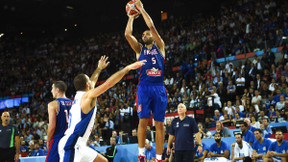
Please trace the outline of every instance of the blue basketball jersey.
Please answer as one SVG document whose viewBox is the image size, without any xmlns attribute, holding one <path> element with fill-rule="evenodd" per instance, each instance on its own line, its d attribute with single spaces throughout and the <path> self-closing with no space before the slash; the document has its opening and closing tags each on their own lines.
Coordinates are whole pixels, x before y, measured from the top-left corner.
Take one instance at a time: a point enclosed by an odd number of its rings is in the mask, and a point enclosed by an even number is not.
<svg viewBox="0 0 288 162">
<path fill-rule="evenodd" d="M 65 98 L 59 98 L 55 100 L 57 100 L 59 104 L 59 109 L 58 113 L 56 117 L 56 128 L 53 136 L 50 142 L 49 151 L 48 149 L 46 160 L 45 162 L 52 162 L 59 161 L 58 146 L 58 144 L 60 140 L 64 135 L 65 132 L 68 127 L 68 122 L 69 112 L 71 108 L 72 104 L 72 100 Z"/>
<path fill-rule="evenodd" d="M 57 100 L 59 104 L 59 111 L 56 117 L 56 129 L 54 134 L 54 138 L 62 138 L 64 135 L 65 131 L 68 127 L 68 124 L 69 112 L 71 108 L 72 104 L 72 100 L 65 98 L 59 98 L 55 100 Z"/>
<path fill-rule="evenodd" d="M 154 44 L 152 48 L 150 49 L 143 46 L 138 60 L 141 61 L 141 60 L 145 60 L 147 61 L 140 69 L 139 84 L 151 84 L 156 83 L 165 84 L 163 83 L 164 81 L 164 59 L 160 51 L 156 45 Z"/>
<path fill-rule="evenodd" d="M 271 141 L 268 139 L 264 138 L 263 143 L 262 141 L 261 145 L 257 139 L 253 144 L 252 148 L 254 149 L 252 150 L 256 150 L 258 154 L 261 154 L 266 155 L 267 152 L 270 145 L 271 145 L 272 141 Z"/>
</svg>

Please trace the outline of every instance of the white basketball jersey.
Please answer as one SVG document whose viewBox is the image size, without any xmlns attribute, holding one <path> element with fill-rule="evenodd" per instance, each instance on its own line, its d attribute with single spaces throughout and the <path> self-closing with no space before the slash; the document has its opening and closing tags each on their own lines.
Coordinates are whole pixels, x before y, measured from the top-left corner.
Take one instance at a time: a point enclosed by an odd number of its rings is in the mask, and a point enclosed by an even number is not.
<svg viewBox="0 0 288 162">
<path fill-rule="evenodd" d="M 87 141 L 92 131 L 94 124 L 96 116 L 97 107 L 95 106 L 88 114 L 84 114 L 81 110 L 81 105 L 80 107 L 81 100 L 83 96 L 86 92 L 82 91 L 77 91 L 74 99 L 73 104 L 70 110 L 68 128 L 65 133 L 65 136 L 70 136 L 66 144 L 70 143 L 71 144 L 72 144 L 74 140 L 78 139 L 78 137 L 80 137 L 82 141 Z"/>
</svg>

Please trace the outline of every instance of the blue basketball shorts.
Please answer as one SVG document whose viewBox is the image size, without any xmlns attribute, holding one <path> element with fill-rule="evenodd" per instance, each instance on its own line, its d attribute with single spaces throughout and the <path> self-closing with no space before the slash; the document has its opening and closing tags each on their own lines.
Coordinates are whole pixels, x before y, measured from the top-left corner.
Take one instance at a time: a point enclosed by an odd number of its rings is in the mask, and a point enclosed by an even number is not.
<svg viewBox="0 0 288 162">
<path fill-rule="evenodd" d="M 46 158 L 46 161 L 44 162 L 52 162 L 59 161 L 58 146 L 58 144 L 61 138 L 52 138 L 50 142 Z"/>
<path fill-rule="evenodd" d="M 150 118 L 152 112 L 155 121 L 161 121 L 163 122 L 165 118 L 165 113 L 167 105 L 167 97 L 166 88 L 163 86 L 142 85 L 138 85 L 136 99 L 136 105 L 139 118 Z"/>
</svg>

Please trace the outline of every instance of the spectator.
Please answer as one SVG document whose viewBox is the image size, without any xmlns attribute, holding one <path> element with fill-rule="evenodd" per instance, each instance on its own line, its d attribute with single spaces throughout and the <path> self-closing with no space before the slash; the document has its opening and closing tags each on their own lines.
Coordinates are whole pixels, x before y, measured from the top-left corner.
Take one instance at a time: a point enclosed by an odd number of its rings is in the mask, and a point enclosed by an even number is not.
<svg viewBox="0 0 288 162">
<path fill-rule="evenodd" d="M 253 127 L 257 129 L 261 128 L 260 127 L 260 123 L 257 121 L 256 120 L 255 116 L 251 116 L 250 118 L 251 122 L 250 129 L 248 129 L 252 131 L 251 128 L 253 128 Z"/>
<path fill-rule="evenodd" d="M 20 152 L 23 153 L 28 153 L 29 151 L 29 150 L 28 146 L 27 146 L 25 141 L 21 141 Z"/>
<path fill-rule="evenodd" d="M 204 138 L 212 138 L 212 135 L 210 131 L 204 128 L 202 123 L 200 121 L 198 124 L 198 128 L 200 133 L 201 139 Z"/>
<path fill-rule="evenodd" d="M 94 141 L 93 139 L 91 144 L 93 148 L 96 147 L 100 147 L 101 146 L 100 142 L 100 138 L 98 134 L 94 135 Z"/>
<path fill-rule="evenodd" d="M 219 110 L 222 106 L 222 102 L 221 104 L 220 98 L 216 92 L 215 89 L 216 91 L 216 87 L 213 87 L 212 91 L 211 89 L 211 94 L 209 95 L 207 101 L 208 101 L 207 105 L 211 107 L 211 105 L 214 109 L 215 110 Z"/>
<path fill-rule="evenodd" d="M 33 151 L 31 155 L 32 156 L 44 156 L 45 155 L 44 150 L 40 148 L 38 143 L 36 143 L 35 142 Z"/>
<path fill-rule="evenodd" d="M 231 137 L 231 133 L 230 133 L 228 128 L 224 127 L 222 122 L 221 121 L 217 121 L 216 124 L 216 131 L 214 135 L 215 137 L 216 132 L 220 133 L 221 137 Z"/>
<path fill-rule="evenodd" d="M 112 131 L 112 138 L 113 136 L 116 140 L 116 145 L 119 144 L 121 144 L 121 138 L 117 135 L 117 131 Z"/>
<path fill-rule="evenodd" d="M 284 95 L 281 95 L 280 97 L 280 101 L 276 103 L 276 107 L 274 108 L 278 111 L 282 111 L 280 110 L 284 109 L 285 105 Z"/>
<path fill-rule="evenodd" d="M 269 138 L 272 133 L 273 133 L 270 125 L 269 124 L 269 119 L 268 118 L 264 118 L 262 122 L 262 126 L 261 124 L 260 128 L 263 132 L 263 137 L 265 138 Z"/>
<path fill-rule="evenodd" d="M 259 114 L 258 120 L 261 124 L 262 123 L 263 119 L 267 118 L 268 120 L 268 116 L 266 116 L 264 110 L 261 110 Z"/>
<path fill-rule="evenodd" d="M 250 130 L 251 132 L 255 132 L 254 131 L 256 128 L 252 126 L 251 127 L 251 122 L 249 118 L 245 118 L 244 120 L 245 124 L 246 122 L 248 126 L 248 130 Z M 253 116 L 252 115 L 252 117 L 253 117 Z"/>
<path fill-rule="evenodd" d="M 210 120 L 215 122 L 218 121 L 223 121 L 224 119 L 223 115 L 218 111 L 220 110 L 215 110 L 214 113 L 213 119 L 212 117 Z"/>
<path fill-rule="evenodd" d="M 230 119 L 234 117 L 235 116 L 234 111 L 235 113 L 235 107 L 233 107 L 231 101 L 229 101 L 228 100 L 227 105 L 224 109 L 223 112 L 226 111 L 227 111 L 229 118 Z"/>
<path fill-rule="evenodd" d="M 236 80 L 236 95 L 240 95 L 243 94 L 244 90 L 245 83 L 245 79 L 240 72 L 239 75 L 237 79 Z"/>
<path fill-rule="evenodd" d="M 132 134 L 129 138 L 129 143 L 133 144 L 134 143 L 138 143 L 137 132 L 136 128 L 135 130 L 134 128 L 132 131 Z"/>
</svg>

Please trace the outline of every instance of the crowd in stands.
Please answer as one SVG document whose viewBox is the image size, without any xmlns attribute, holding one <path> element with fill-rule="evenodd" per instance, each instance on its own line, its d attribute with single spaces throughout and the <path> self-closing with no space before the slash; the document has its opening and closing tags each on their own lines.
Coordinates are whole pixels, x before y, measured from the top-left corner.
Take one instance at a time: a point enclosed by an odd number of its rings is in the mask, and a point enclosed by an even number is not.
<svg viewBox="0 0 288 162">
<path fill-rule="evenodd" d="M 190 18 L 171 18 L 159 25 L 158 29 L 166 44 L 165 77 L 164 83 L 168 93 L 167 113 L 177 112 L 177 105 L 182 102 L 186 105 L 189 110 L 204 109 L 205 118 L 195 117 L 199 122 L 203 122 L 203 130 L 209 128 L 216 127 L 216 121 L 221 120 L 225 126 L 237 125 L 238 121 L 247 118 L 251 120 L 251 125 L 256 128 L 266 129 L 263 120 L 268 118 L 270 122 L 279 122 L 288 121 L 288 63 L 287 50 L 288 46 L 282 38 L 288 35 L 288 24 L 287 1 L 281 0 L 257 0 L 253 1 L 243 0 L 232 6 L 222 6 L 217 15 L 202 16 Z M 52 101 L 51 88 L 53 81 L 64 80 L 68 86 L 66 96 L 72 99 L 75 92 L 73 81 L 74 77 L 79 73 L 91 74 L 96 69 L 98 59 L 102 55 L 108 55 L 111 63 L 107 69 L 101 73 L 99 80 L 104 80 L 116 71 L 135 60 L 132 50 L 125 39 L 123 32 L 99 34 L 90 38 L 83 38 L 71 39 L 67 37 L 60 36 L 30 39 L 23 37 L 4 37 L 0 39 L 0 96 L 13 96 L 23 94 L 33 93 L 28 104 L 24 104 L 18 108 L 11 109 L 11 123 L 18 125 L 20 131 L 21 147 L 21 152 L 27 152 L 30 156 L 47 154 L 45 140 L 48 123 L 47 102 Z M 136 90 L 138 81 L 136 77 L 130 80 L 124 80 L 99 97 L 97 103 L 98 110 L 95 128 L 88 143 L 93 147 L 108 145 L 111 135 L 117 139 L 116 144 L 138 143 L 135 139 L 138 118 L 135 103 Z M 252 60 L 248 59 L 233 62 L 217 63 L 215 59 L 261 49 L 265 51 L 262 57 L 255 56 Z M 277 59 L 270 48 L 284 46 L 281 52 L 283 57 Z M 153 142 L 153 127 L 148 132 L 149 140 Z M 172 71 L 173 66 L 181 66 L 179 71 Z M 132 72 L 127 75 L 137 76 L 137 72 Z M 170 121 L 167 121 L 167 133 Z M 211 138 L 211 134 L 206 136 Z"/>
</svg>

